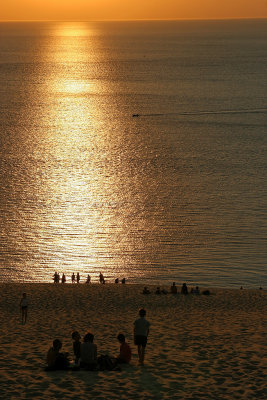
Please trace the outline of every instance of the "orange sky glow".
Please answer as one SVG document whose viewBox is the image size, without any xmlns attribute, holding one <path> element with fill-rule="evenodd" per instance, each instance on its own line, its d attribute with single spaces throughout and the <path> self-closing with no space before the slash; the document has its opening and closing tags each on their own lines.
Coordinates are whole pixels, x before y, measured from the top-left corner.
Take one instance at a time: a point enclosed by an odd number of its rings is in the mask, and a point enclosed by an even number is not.
<svg viewBox="0 0 267 400">
<path fill-rule="evenodd" d="M 159 0 L 1 0 L 1 7 L 0 20 L 4 21 L 11 20 L 100 20 L 124 20 L 147 19 L 213 19 L 236 18 L 267 18 L 267 0 Z"/>
</svg>

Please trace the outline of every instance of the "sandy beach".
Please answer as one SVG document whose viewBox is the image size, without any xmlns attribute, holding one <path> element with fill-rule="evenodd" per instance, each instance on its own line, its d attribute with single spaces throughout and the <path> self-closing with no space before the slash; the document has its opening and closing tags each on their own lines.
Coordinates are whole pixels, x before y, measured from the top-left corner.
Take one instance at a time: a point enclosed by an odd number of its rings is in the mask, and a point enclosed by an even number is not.
<svg viewBox="0 0 267 400">
<path fill-rule="evenodd" d="M 1 375 L 0 379 L 1 399 L 122 399 L 267 399 L 266 376 L 266 360 L 267 297 L 265 290 L 234 290 L 209 288 L 212 294 L 208 296 L 182 295 L 154 295 L 155 287 L 150 287 L 151 295 L 142 295 L 143 287 L 139 285 L 91 284 L 8 284 L 1 284 L 0 314 L 1 318 Z M 48 372 L 44 370 L 47 351 L 55 338 L 62 339 L 64 349 L 73 357 L 71 334 L 73 330 L 77 330 L 83 335 L 90 329 L 95 335 L 95 342 L 98 347 L 98 354 L 118 355 L 119 347 L 116 337 L 119 331 L 125 334 L 133 353 L 131 364 L 122 366 L 122 371 L 60 371 Z M 133 322 L 138 316 L 138 309 L 145 306 L 151 326 L 144 366 L 138 366 L 137 350 L 133 342 Z M 27 323 L 22 326 L 19 308 L 20 297 L 25 291 L 30 303 Z"/>
</svg>

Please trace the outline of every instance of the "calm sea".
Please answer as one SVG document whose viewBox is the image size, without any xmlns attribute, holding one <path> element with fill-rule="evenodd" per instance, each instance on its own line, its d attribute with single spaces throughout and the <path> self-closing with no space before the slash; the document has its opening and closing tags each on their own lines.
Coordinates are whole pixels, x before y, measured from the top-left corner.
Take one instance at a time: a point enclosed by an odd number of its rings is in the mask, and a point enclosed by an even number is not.
<svg viewBox="0 0 267 400">
<path fill-rule="evenodd" d="M 79 272 L 83 282 L 88 272 L 95 282 L 101 270 L 109 282 L 125 276 L 132 283 L 168 284 L 172 282 L 227 287 L 267 287 L 267 91 L 267 20 L 225 21 L 113 22 L 73 23 L 68 22 L 34 23 L 0 23 L 0 230 L 1 236 L 0 259 L 0 281 L 52 282 L 53 272 L 65 273 L 69 283 L 71 274 Z"/>
</svg>

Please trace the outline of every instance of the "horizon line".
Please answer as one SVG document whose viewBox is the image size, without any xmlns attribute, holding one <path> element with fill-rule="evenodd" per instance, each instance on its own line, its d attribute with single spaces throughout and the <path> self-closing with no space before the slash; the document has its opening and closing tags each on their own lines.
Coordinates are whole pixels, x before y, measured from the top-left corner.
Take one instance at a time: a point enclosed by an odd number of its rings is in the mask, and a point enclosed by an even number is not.
<svg viewBox="0 0 267 400">
<path fill-rule="evenodd" d="M 158 19 L 154 18 L 150 19 L 143 18 L 137 19 L 61 19 L 63 20 L 57 19 L 16 19 L 0 20 L 0 23 L 9 22 L 135 22 L 139 22 L 168 21 L 214 21 L 237 20 L 263 20 L 267 19 L 267 15 L 266 17 L 258 16 L 260 17 L 238 17 L 204 18 L 170 18 Z"/>
</svg>

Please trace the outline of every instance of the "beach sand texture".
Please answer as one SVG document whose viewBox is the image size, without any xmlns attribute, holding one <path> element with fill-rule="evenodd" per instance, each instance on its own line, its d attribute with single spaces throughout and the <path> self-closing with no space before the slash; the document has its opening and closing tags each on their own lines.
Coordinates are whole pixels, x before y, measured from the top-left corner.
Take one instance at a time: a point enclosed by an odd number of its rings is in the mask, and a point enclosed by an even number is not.
<svg viewBox="0 0 267 400">
<path fill-rule="evenodd" d="M 214 289 L 211 296 L 180 295 L 154 295 L 155 287 L 149 287 L 153 294 L 143 295 L 141 285 L 87 284 L 1 284 L 0 314 L 1 318 L 1 337 L 0 358 L 1 362 L 0 393 L 1 399 L 121 399 L 267 399 L 266 378 L 266 362 L 267 302 L 266 292 L 262 290 L 240 290 Z M 131 365 L 122 366 L 122 371 L 62 371 L 48 372 L 44 370 L 47 351 L 55 338 L 62 339 L 64 349 L 73 357 L 71 334 L 73 330 L 78 330 L 83 336 L 89 329 L 94 333 L 99 355 L 103 354 L 118 355 L 119 345 L 116 339 L 117 332 L 123 332 L 132 348 L 133 354 Z M 151 326 L 144 367 L 138 366 L 137 350 L 133 342 L 133 322 L 138 316 L 138 309 L 145 306 Z M 26 292 L 30 303 L 27 323 L 22 325 L 19 310 L 19 302 L 23 292 Z"/>
</svg>

